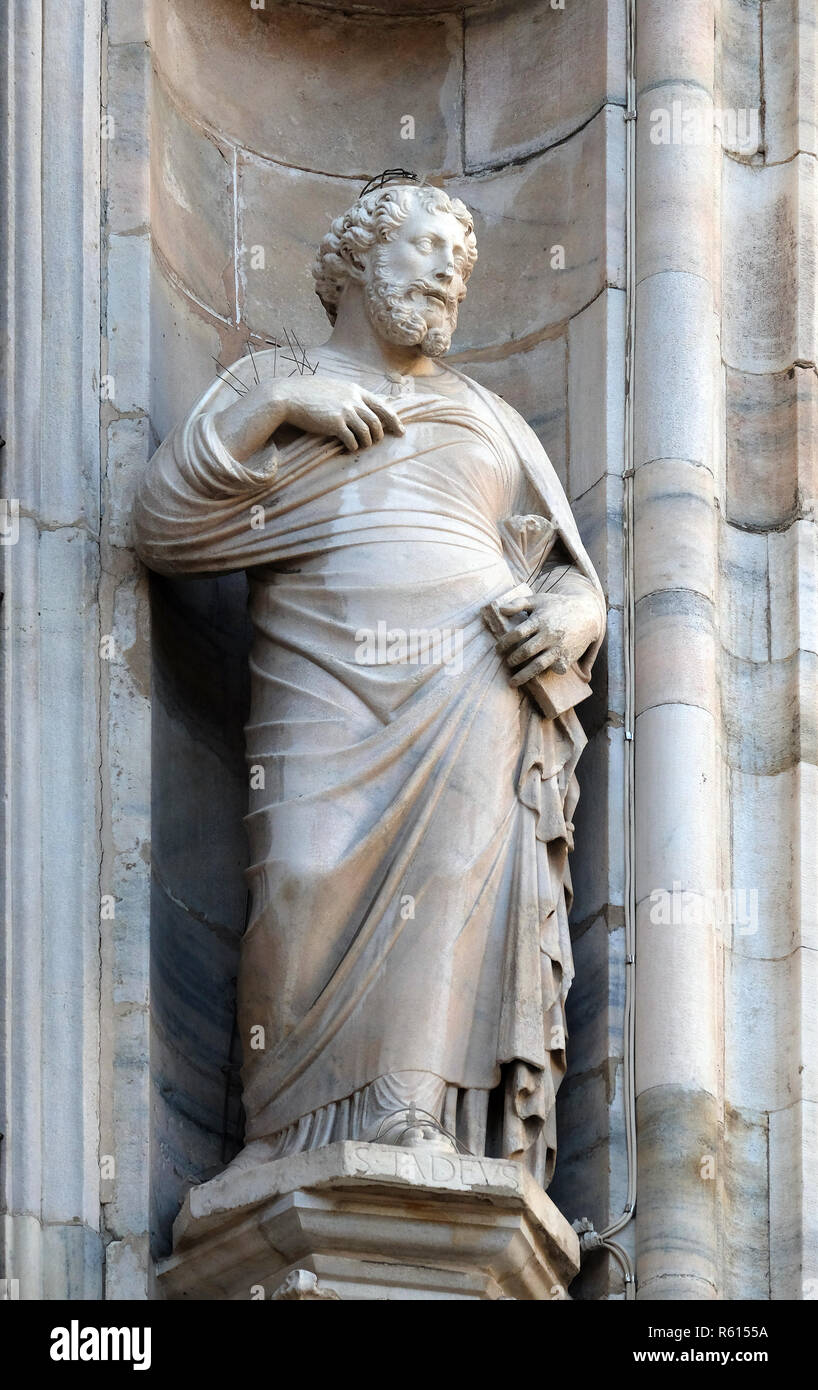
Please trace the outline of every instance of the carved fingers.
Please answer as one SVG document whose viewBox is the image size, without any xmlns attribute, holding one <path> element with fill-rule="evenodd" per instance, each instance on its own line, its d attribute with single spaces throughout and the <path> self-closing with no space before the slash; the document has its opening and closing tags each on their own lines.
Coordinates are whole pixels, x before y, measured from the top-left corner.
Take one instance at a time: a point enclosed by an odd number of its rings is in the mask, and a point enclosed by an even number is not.
<svg viewBox="0 0 818 1390">
<path fill-rule="evenodd" d="M 528 617 L 497 640 L 497 648 L 514 672 L 510 683 L 516 687 L 524 684 L 534 676 L 552 667 L 564 674 L 569 662 L 565 646 L 565 632 L 562 624 L 544 612 L 535 611 Z M 501 609 L 506 614 L 508 609 L 519 612 L 519 599 Z M 527 606 L 531 608 L 530 600 Z"/>
<path fill-rule="evenodd" d="M 348 451 L 353 452 L 368 448 L 383 439 L 386 430 L 400 436 L 406 432 L 395 410 L 379 397 L 353 383 L 329 381 L 325 378 L 313 378 L 288 385 L 285 404 L 288 423 L 307 432 L 337 437 Z"/>
<path fill-rule="evenodd" d="M 377 396 L 356 386 L 351 388 L 354 394 L 352 400 L 343 408 L 343 423 L 337 434 L 347 448 L 353 451 L 367 448 L 383 439 L 385 428 L 397 435 L 404 435 L 405 429 L 396 412 Z"/>
<path fill-rule="evenodd" d="M 592 598 L 553 594 L 546 594 L 511 601 L 500 609 L 507 616 L 514 616 L 521 612 L 529 614 L 499 639 L 496 646 L 514 673 L 510 683 L 517 688 L 549 668 L 561 674 L 582 656 L 598 635 L 599 621 L 597 607 Z"/>
</svg>

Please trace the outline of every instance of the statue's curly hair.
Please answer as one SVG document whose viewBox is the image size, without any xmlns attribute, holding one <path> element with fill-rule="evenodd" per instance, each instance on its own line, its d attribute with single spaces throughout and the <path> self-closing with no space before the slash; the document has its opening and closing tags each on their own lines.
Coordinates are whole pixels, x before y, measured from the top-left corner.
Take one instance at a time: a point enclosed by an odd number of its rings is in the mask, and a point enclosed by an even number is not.
<svg viewBox="0 0 818 1390">
<path fill-rule="evenodd" d="M 478 257 L 472 216 L 463 202 L 450 196 L 443 190 L 434 186 L 417 184 L 392 184 L 372 191 L 363 195 L 343 214 L 335 218 L 321 243 L 312 269 L 316 291 L 331 322 L 335 323 L 338 305 L 344 288 L 350 276 L 349 265 L 351 257 L 369 251 L 373 246 L 390 241 L 409 213 L 413 199 L 418 199 L 428 211 L 452 213 L 465 228 L 468 259 L 463 278 L 468 278 Z"/>
</svg>

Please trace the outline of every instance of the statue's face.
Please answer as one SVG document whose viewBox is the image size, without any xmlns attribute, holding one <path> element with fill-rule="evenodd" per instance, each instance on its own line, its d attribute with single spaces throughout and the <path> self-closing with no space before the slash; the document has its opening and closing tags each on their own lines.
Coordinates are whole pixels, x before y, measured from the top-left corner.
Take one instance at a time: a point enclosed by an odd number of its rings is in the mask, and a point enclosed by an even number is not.
<svg viewBox="0 0 818 1390">
<path fill-rule="evenodd" d="M 468 256 L 465 227 L 452 213 L 427 210 L 419 201 L 413 201 L 409 213 L 390 240 L 373 248 L 368 257 L 365 287 L 368 312 L 376 330 L 390 341 L 404 345 L 419 345 L 429 356 L 442 356 L 448 349 L 456 326 L 459 303 L 465 297 Z"/>
</svg>

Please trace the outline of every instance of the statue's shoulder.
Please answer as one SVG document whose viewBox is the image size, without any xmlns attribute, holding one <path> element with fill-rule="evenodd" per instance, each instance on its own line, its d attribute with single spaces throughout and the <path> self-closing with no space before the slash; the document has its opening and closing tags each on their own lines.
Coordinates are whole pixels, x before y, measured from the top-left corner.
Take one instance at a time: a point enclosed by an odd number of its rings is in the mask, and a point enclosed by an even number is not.
<svg viewBox="0 0 818 1390">
<path fill-rule="evenodd" d="M 265 339 L 266 346 L 257 346 L 248 342 L 246 351 L 233 362 L 228 364 L 229 373 L 235 373 L 244 383 L 254 384 L 257 378 L 261 380 L 284 377 L 299 373 L 303 375 L 314 375 L 318 365 L 318 351 L 290 338 L 290 342 Z"/>
<path fill-rule="evenodd" d="M 460 369 L 450 368 L 463 382 L 466 388 L 499 416 L 509 428 L 515 427 L 529 429 L 524 417 L 502 396 Z"/>
</svg>

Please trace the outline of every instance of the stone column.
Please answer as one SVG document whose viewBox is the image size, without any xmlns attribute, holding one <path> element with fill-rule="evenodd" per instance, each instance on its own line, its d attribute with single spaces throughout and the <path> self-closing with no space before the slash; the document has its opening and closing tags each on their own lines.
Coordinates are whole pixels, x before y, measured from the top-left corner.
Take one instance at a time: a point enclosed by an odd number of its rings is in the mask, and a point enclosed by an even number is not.
<svg viewBox="0 0 818 1390">
<path fill-rule="evenodd" d="M 102 505 L 99 617 L 105 659 L 100 662 L 102 829 L 100 888 L 110 906 L 103 922 L 101 954 L 101 1101 L 100 1112 L 101 1196 L 106 1247 L 105 1296 L 116 1300 L 148 1297 L 150 1198 L 150 1076 L 151 682 L 150 611 L 147 579 L 130 546 L 130 511 L 136 480 L 154 448 L 149 415 L 150 377 L 150 213 L 148 138 L 151 68 L 148 40 L 148 0 L 107 0 L 103 36 L 101 175 L 104 198 L 101 256 L 101 357 L 104 388 L 100 408 L 101 489 Z"/>
<path fill-rule="evenodd" d="M 98 1298 L 102 1287 L 98 1151 L 100 884 L 99 626 L 96 595 L 99 570 L 99 160 L 100 4 L 91 0 L 77 7 L 46 0 L 42 5 L 7 6 L 4 37 L 7 103 L 2 169 L 5 197 L 3 268 L 4 336 L 11 340 L 4 384 L 8 408 L 2 494 L 19 502 L 19 533 L 3 536 L 4 705 L 6 770 L 4 891 L 2 1132 L 3 1276 L 18 1281 L 22 1298 Z"/>
<path fill-rule="evenodd" d="M 723 107 L 761 112 L 755 152 L 726 143 L 723 158 L 723 349 L 727 428 L 727 478 L 722 536 L 725 726 L 735 918 L 725 986 L 725 1082 L 729 1193 L 724 1296 L 735 1298 L 818 1298 L 818 1066 L 816 1062 L 818 959 L 816 851 L 818 732 L 815 719 L 818 652 L 816 501 L 816 429 L 818 401 L 816 326 L 816 141 L 818 40 L 815 7 L 806 0 L 753 4 L 722 0 Z"/>
<path fill-rule="evenodd" d="M 637 614 L 637 871 L 639 903 L 637 1057 L 639 1142 L 638 1273 L 640 1298 L 814 1298 L 818 1290 L 818 1233 L 815 1222 L 816 1126 L 816 786 L 816 332 L 815 287 L 816 28 L 813 8 L 796 0 L 774 5 L 753 0 L 698 0 L 685 6 L 645 0 L 638 7 L 639 156 L 637 173 L 636 556 Z M 669 143 L 651 141 L 652 115 L 662 109 L 671 118 Z M 671 896 L 668 916 L 650 898 L 661 889 Z"/>
<path fill-rule="evenodd" d="M 639 1298 L 716 1298 L 719 1292 L 718 1179 L 704 1179 L 702 1165 L 708 1158 L 720 1173 L 720 941 L 704 909 L 708 894 L 721 885 L 720 703 L 717 664 L 717 526 L 722 466 L 715 428 L 719 368 L 718 277 L 718 162 L 711 142 L 656 142 L 654 111 L 690 110 L 710 129 L 714 102 L 714 0 L 694 0 L 682 7 L 669 0 L 645 0 L 637 8 L 637 77 L 635 463 L 636 724 L 637 1066 L 636 1076 L 639 1167 L 637 1242 Z M 650 921 L 659 893 L 671 907 L 671 921 Z"/>
</svg>

